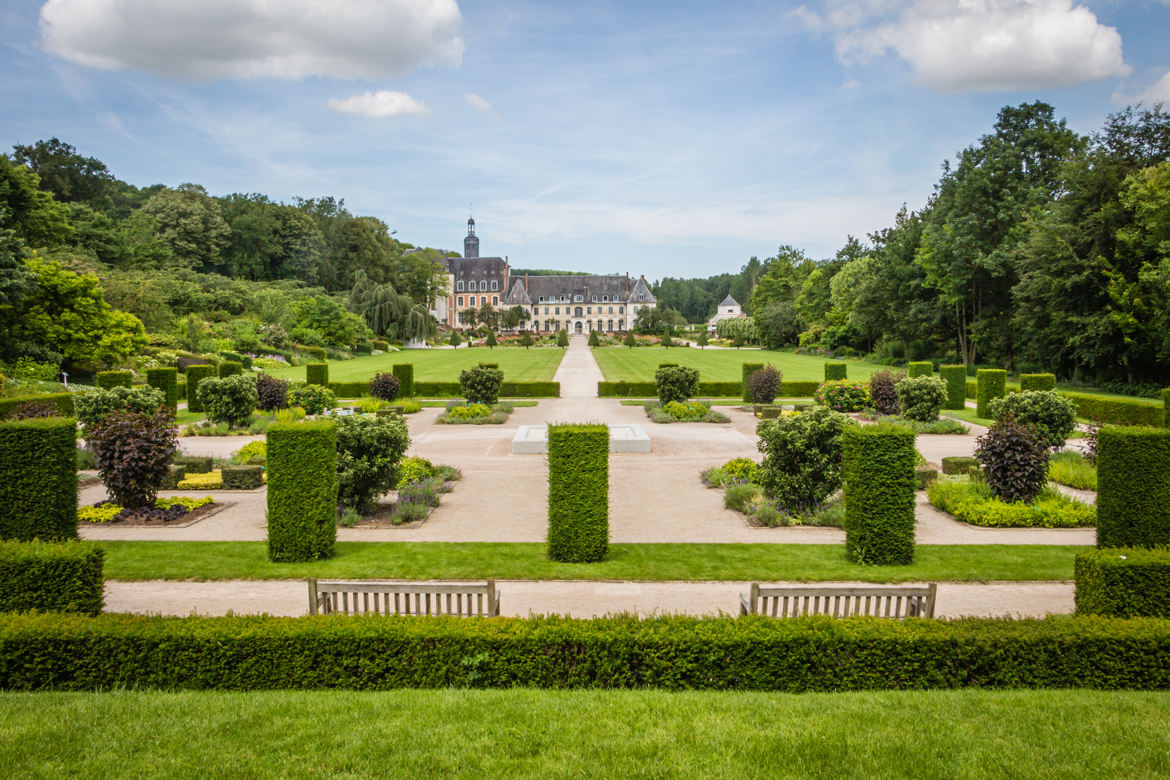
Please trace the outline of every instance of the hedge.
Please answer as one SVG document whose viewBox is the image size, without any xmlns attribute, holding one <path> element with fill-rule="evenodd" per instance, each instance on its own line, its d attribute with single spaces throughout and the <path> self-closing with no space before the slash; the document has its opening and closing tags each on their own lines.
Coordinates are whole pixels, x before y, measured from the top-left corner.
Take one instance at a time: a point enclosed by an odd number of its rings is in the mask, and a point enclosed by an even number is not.
<svg viewBox="0 0 1170 780">
<path fill-rule="evenodd" d="M 368 343 L 359 343 L 355 344 L 353 352 L 355 356 L 367 356 L 372 354 L 373 346 Z"/>
<path fill-rule="evenodd" d="M 1099 419 L 1102 423 L 1111 424 L 1160 427 L 1164 425 L 1165 408 L 1155 400 L 1142 400 L 1108 397 L 1085 393 L 1061 391 L 1061 395 L 1069 399 L 1076 405 L 1078 417 L 1086 419 Z"/>
<path fill-rule="evenodd" d="M 327 387 L 334 392 L 338 398 L 353 398 L 366 397 L 370 395 L 370 381 L 362 382 L 328 382 Z"/>
<path fill-rule="evenodd" d="M 929 485 L 937 480 L 938 476 L 938 471 L 932 468 L 919 466 L 914 470 L 916 490 L 925 490 Z"/>
<path fill-rule="evenodd" d="M 317 347 L 305 345 L 294 345 L 295 350 L 311 357 L 321 360 L 327 359 L 328 354 L 328 350 L 322 347 Z"/>
<path fill-rule="evenodd" d="M 392 373 L 394 377 L 398 379 L 400 387 L 399 397 L 414 397 L 416 393 L 415 388 L 413 364 L 394 364 L 392 367 Z M 452 397 L 458 397 L 457 391 Z"/>
<path fill-rule="evenodd" d="M 698 384 L 698 397 L 727 398 L 731 398 L 741 396 L 742 388 L 741 383 L 737 382 L 706 382 L 700 381 Z"/>
<path fill-rule="evenodd" d="M 177 379 L 177 369 L 172 367 L 146 369 L 146 380 L 148 385 L 162 390 L 168 407 L 173 411 L 177 409 L 178 398 Z"/>
<path fill-rule="evenodd" d="M 0 422 L 0 539 L 27 541 L 37 538 L 46 541 L 74 538 L 77 534 L 76 421 L 72 418 L 40 418 Z"/>
<path fill-rule="evenodd" d="M 263 468 L 259 465 L 236 465 L 223 467 L 221 471 L 222 487 L 226 490 L 254 490 L 263 486 Z"/>
<path fill-rule="evenodd" d="M 172 462 L 176 465 L 183 466 L 188 474 L 203 473 L 208 473 L 212 471 L 214 467 L 214 459 L 209 456 L 176 455 L 172 458 Z"/>
<path fill-rule="evenodd" d="M 328 386 L 328 364 L 322 362 L 306 364 L 306 383 L 313 385 Z"/>
<path fill-rule="evenodd" d="M 564 562 L 595 562 L 604 560 L 608 550 L 609 429 L 605 424 L 548 425 L 548 521 L 548 552 L 553 560 Z"/>
<path fill-rule="evenodd" d="M 90 615 L 100 614 L 103 601 L 103 550 L 95 545 L 77 541 L 58 543 L 3 541 L 0 545 L 0 612 L 19 612 L 31 610 L 63 612 L 78 612 Z"/>
<path fill-rule="evenodd" d="M 847 364 L 839 361 L 826 361 L 824 365 L 824 371 L 825 381 L 831 381 L 847 379 Z"/>
<path fill-rule="evenodd" d="M 1006 393 L 1006 371 L 1002 369 L 978 369 L 977 374 L 977 416 L 986 419 L 991 417 L 988 405 L 992 399 L 1004 397 Z"/>
<path fill-rule="evenodd" d="M 821 382 L 813 381 L 786 381 L 782 380 L 780 397 L 787 398 L 801 398 L 812 397 L 819 389 Z"/>
<path fill-rule="evenodd" d="M 966 365 L 941 365 L 939 371 L 939 375 L 947 385 L 947 401 L 943 408 L 951 410 L 960 410 L 965 408 L 966 390 Z"/>
<path fill-rule="evenodd" d="M 337 468 L 337 434 L 335 422 L 330 420 L 271 425 L 267 432 L 268 489 L 267 494 L 269 558 L 276 562 L 298 562 L 331 557 L 336 536 L 336 520 L 338 491 Z"/>
<path fill-rule="evenodd" d="M 1163 427 L 1170 428 L 1170 388 L 1162 390 L 1163 414 Z"/>
<path fill-rule="evenodd" d="M 96 373 L 95 378 L 95 385 L 102 389 L 108 389 L 114 387 L 122 387 L 131 388 L 133 380 L 133 372 L 124 370 L 115 370 L 113 371 L 101 371 Z"/>
<path fill-rule="evenodd" d="M 1056 384 L 1056 378 L 1054 374 L 1048 373 L 1037 373 L 1033 374 L 1020 374 L 1020 388 L 1021 392 L 1032 391 L 1042 391 L 1055 390 Z"/>
<path fill-rule="evenodd" d="M 656 382 L 633 382 L 621 381 L 615 382 L 599 381 L 597 385 L 598 397 L 647 398 L 653 398 L 657 396 Z M 741 396 L 743 386 L 738 382 L 705 382 L 699 381 L 698 386 L 697 397 L 733 398 Z M 506 390 L 510 383 L 505 382 L 501 395 L 508 396 Z M 814 390 L 820 383 L 812 383 Z M 551 383 L 557 385 L 559 391 L 559 383 Z"/>
<path fill-rule="evenodd" d="M 752 363 L 744 362 L 742 365 L 742 375 L 741 390 L 743 403 L 754 403 L 755 399 L 751 393 L 748 386 L 748 379 L 754 372 L 764 367 L 764 363 Z"/>
<path fill-rule="evenodd" d="M 1155 617 L 1170 618 L 1170 549 L 1112 548 L 1078 552 L 1075 563 L 1075 601 L 1077 614 L 1092 614 L 1119 617 Z"/>
<path fill-rule="evenodd" d="M 872 565 L 907 565 L 913 562 L 915 537 L 916 450 L 914 430 L 904 426 L 876 424 L 865 426 L 847 426 L 842 433 L 846 548 L 847 557 L 853 562 Z"/>
<path fill-rule="evenodd" d="M 1097 466 L 1098 474 L 1097 510 L 1098 517 L 1097 547 L 1151 547 L 1170 544 L 1170 428 L 1105 426 L 1098 434 Z"/>
<path fill-rule="evenodd" d="M 187 382 L 187 407 L 190 412 L 203 412 L 203 406 L 198 402 L 197 392 L 198 384 L 204 379 L 215 376 L 216 368 L 209 364 L 188 365 L 186 372 Z"/>
<path fill-rule="evenodd" d="M 698 618 L 616 616 L 587 620 L 558 617 L 472 619 L 445 617 L 351 617 L 339 615 L 296 618 L 258 616 L 162 617 L 110 614 L 98 615 L 0 614 L 0 688 L 11 690 L 113 690 L 117 689 L 216 690 L 464 688 L 751 690 L 786 692 L 980 688 L 1119 689 L 1164 690 L 1170 687 L 1170 620 L 1058 616 L 1042 619 L 971 618 L 948 620 L 813 617 L 779 620 L 762 616 Z"/>
<path fill-rule="evenodd" d="M 48 402 L 55 403 L 61 416 L 70 417 L 74 415 L 73 393 L 53 393 L 36 395 L 16 396 L 0 399 L 0 420 L 6 419 L 18 407 L 31 402 Z"/>
<path fill-rule="evenodd" d="M 172 463 L 168 467 L 168 471 L 162 482 L 159 486 L 159 490 L 177 490 L 179 482 L 185 479 L 187 475 L 187 468 L 183 465 L 177 465 Z"/>
<path fill-rule="evenodd" d="M 943 474 L 952 475 L 964 475 L 973 473 L 977 473 L 980 469 L 980 464 L 978 458 L 971 456 L 948 456 L 941 459 L 941 465 Z"/>
<path fill-rule="evenodd" d="M 922 376 L 929 377 L 933 377 L 933 364 L 929 361 L 915 361 L 907 363 L 907 374 L 908 378 L 912 378 Z"/>
<path fill-rule="evenodd" d="M 218 368 L 218 378 L 225 378 L 237 375 L 242 375 L 243 371 L 243 366 L 241 362 L 237 361 L 223 361 Z"/>
<path fill-rule="evenodd" d="M 253 360 L 251 356 L 232 352 L 222 352 L 218 354 L 225 360 L 228 361 L 239 362 L 244 369 L 250 370 L 253 364 Z"/>
</svg>

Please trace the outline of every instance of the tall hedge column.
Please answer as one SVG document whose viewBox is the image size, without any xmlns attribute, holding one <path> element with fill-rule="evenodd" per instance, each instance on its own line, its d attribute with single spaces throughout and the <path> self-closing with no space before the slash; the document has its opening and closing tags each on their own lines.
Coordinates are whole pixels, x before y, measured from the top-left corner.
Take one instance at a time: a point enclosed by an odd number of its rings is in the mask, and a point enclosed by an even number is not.
<svg viewBox="0 0 1170 780">
<path fill-rule="evenodd" d="M 548 426 L 549 501 L 548 508 L 549 525 L 548 538 L 549 555 L 553 560 L 565 562 L 597 562 L 605 559 L 608 548 L 608 480 L 609 428 L 602 424 L 566 425 Z"/>
<path fill-rule="evenodd" d="M 195 412 L 202 412 L 203 408 L 197 397 L 197 389 L 200 382 L 204 379 L 214 376 L 217 368 L 209 364 L 197 364 L 188 366 L 186 370 L 187 384 L 187 397 L 188 411 Z"/>
<path fill-rule="evenodd" d="M 847 379 L 847 364 L 839 361 L 826 361 L 824 364 L 824 373 L 825 381 L 834 381 Z"/>
<path fill-rule="evenodd" d="M 146 373 L 147 385 L 162 390 L 166 403 L 173 412 L 177 409 L 178 396 L 177 387 L 177 369 L 172 367 L 164 367 L 147 369 Z"/>
<path fill-rule="evenodd" d="M 1170 544 L 1170 428 L 1106 426 L 1100 430 L 1098 438 L 1097 547 L 1151 547 Z"/>
<path fill-rule="evenodd" d="M 331 557 L 335 543 L 338 492 L 337 471 L 337 434 L 335 421 L 330 420 L 272 425 L 267 432 L 267 454 L 268 488 L 267 494 L 269 558 L 276 562 L 295 562 L 316 560 Z"/>
<path fill-rule="evenodd" d="M 44 418 L 0 422 L 0 539 L 28 541 L 36 538 L 47 541 L 76 538 L 77 529 L 76 424 L 73 418 Z"/>
<path fill-rule="evenodd" d="M 745 363 L 742 363 L 742 400 L 746 403 L 754 403 L 755 399 L 749 389 L 748 384 L 748 379 L 754 372 L 763 368 L 765 364 L 759 363 Z"/>
<path fill-rule="evenodd" d="M 306 383 L 312 385 L 328 386 L 328 363 L 311 363 L 306 365 Z"/>
<path fill-rule="evenodd" d="M 392 367 L 392 374 L 398 379 L 400 388 L 399 393 L 400 397 L 412 397 L 415 395 L 414 386 L 414 379 L 413 364 L 394 364 Z"/>
<path fill-rule="evenodd" d="M 923 376 L 928 377 L 933 376 L 933 364 L 929 361 L 916 361 L 914 362 L 909 362 L 907 367 L 908 371 L 907 377 L 911 378 Z"/>
<path fill-rule="evenodd" d="M 940 365 L 939 376 L 947 384 L 947 401 L 944 408 L 951 410 L 965 409 L 967 374 L 965 365 Z"/>
<path fill-rule="evenodd" d="M 901 426 L 879 424 L 863 426 L 849 426 L 843 432 L 845 528 L 847 557 L 854 562 L 872 565 L 906 565 L 913 562 L 915 543 L 915 434 L 911 429 Z"/>
<path fill-rule="evenodd" d="M 1006 371 L 1001 369 L 979 369 L 976 374 L 977 382 L 977 416 L 981 418 L 990 418 L 989 404 L 991 400 L 1004 397 L 1006 393 Z"/>
</svg>

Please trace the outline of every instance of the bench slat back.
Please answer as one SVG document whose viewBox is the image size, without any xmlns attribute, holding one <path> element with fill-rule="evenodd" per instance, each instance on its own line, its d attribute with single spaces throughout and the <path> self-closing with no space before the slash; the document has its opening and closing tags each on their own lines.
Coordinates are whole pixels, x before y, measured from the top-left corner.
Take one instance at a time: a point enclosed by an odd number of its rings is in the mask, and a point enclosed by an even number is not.
<svg viewBox="0 0 1170 780">
<path fill-rule="evenodd" d="M 493 580 L 474 583 L 439 583 L 317 580 L 309 579 L 310 614 L 352 614 L 373 613 L 389 615 L 448 615 L 468 617 L 475 616 L 498 617 L 499 599 Z"/>
<path fill-rule="evenodd" d="M 753 583 L 749 599 L 741 598 L 741 614 L 757 614 L 781 618 L 808 615 L 826 615 L 836 618 L 856 616 L 869 616 L 897 619 L 908 617 L 933 617 L 937 585 L 932 583 L 924 587 L 884 586 L 856 587 L 764 587 Z"/>
</svg>

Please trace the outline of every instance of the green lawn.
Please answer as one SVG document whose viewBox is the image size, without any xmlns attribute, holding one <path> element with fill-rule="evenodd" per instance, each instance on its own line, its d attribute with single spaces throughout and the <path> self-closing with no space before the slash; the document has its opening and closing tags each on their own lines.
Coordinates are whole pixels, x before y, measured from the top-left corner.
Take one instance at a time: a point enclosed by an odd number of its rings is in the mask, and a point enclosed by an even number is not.
<svg viewBox="0 0 1170 780">
<path fill-rule="evenodd" d="M 860 566 L 845 560 L 844 545 L 763 544 L 611 544 L 609 560 L 595 564 L 560 563 L 549 560 L 544 543 L 338 542 L 333 559 L 308 563 L 271 563 L 264 542 L 110 541 L 100 543 L 106 552 L 105 577 L 129 581 L 154 579 L 193 580 L 331 578 L 374 579 L 473 579 L 694 581 L 739 580 L 862 581 L 870 582 L 1072 580 L 1076 547 L 1056 545 L 924 545 L 917 547 L 915 563 L 909 566 Z"/>
<path fill-rule="evenodd" d="M 455 690 L 202 692 L 0 693 L 0 762 L 7 776 L 27 778 L 224 777 L 413 777 L 814 778 L 1060 778 L 1165 777 L 1170 770 L 1170 695 L 1164 692 L 1070 691 L 950 691 L 777 694 L 748 692 Z"/>
<path fill-rule="evenodd" d="M 621 347 L 593 347 L 593 353 L 607 381 L 652 381 L 659 363 L 668 362 L 699 369 L 700 381 L 737 382 L 742 381 L 742 363 L 771 363 L 781 372 L 783 379 L 791 381 L 820 381 L 824 379 L 825 358 L 793 354 L 789 352 L 752 349 L 734 350 L 646 347 L 631 348 Z M 848 377 L 852 379 L 867 379 L 873 371 L 890 367 L 853 360 L 848 360 Z"/>
<path fill-rule="evenodd" d="M 351 382 L 371 379 L 375 373 L 390 372 L 394 364 L 410 363 L 414 365 L 414 380 L 428 382 L 456 382 L 461 369 L 476 366 L 479 362 L 498 363 L 507 381 L 552 381 L 565 350 L 550 348 L 521 349 L 517 348 L 466 348 L 456 350 L 446 349 L 406 350 L 378 355 L 364 356 L 342 361 L 329 361 L 329 380 L 335 382 Z M 265 370 L 280 378 L 305 380 L 305 366 Z"/>
</svg>

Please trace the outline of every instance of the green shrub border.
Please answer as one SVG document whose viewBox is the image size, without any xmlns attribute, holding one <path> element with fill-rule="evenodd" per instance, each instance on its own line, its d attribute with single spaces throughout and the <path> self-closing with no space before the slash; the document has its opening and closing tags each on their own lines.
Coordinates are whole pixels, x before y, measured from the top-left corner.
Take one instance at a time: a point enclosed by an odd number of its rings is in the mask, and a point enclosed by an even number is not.
<svg viewBox="0 0 1170 780">
<path fill-rule="evenodd" d="M 115 387 L 122 387 L 131 388 L 133 380 L 133 372 L 126 370 L 114 370 L 110 371 L 100 371 L 95 374 L 95 384 L 98 388 L 105 389 L 109 389 Z"/>
<path fill-rule="evenodd" d="M 197 389 L 201 380 L 216 376 L 216 366 L 208 364 L 197 364 L 188 366 L 186 371 L 187 383 L 187 409 L 191 412 L 203 412 L 203 406 L 198 402 Z"/>
<path fill-rule="evenodd" d="M 971 456 L 948 456 L 941 459 L 942 473 L 948 475 L 965 475 L 980 472 L 980 464 L 978 458 Z"/>
<path fill-rule="evenodd" d="M 944 408 L 950 410 L 960 410 L 965 408 L 967 378 L 966 377 L 966 365 L 952 365 L 940 365 L 939 376 L 947 383 L 947 401 Z"/>
<path fill-rule="evenodd" d="M 1056 378 L 1054 374 L 1050 373 L 1020 374 L 1020 392 L 1033 391 L 1042 391 L 1055 390 L 1056 386 Z"/>
<path fill-rule="evenodd" d="M 846 546 L 847 557 L 853 562 L 871 565 L 907 565 L 913 562 L 915 541 L 916 466 L 915 433 L 907 427 L 880 423 L 866 426 L 847 426 L 842 433 Z"/>
<path fill-rule="evenodd" d="M 977 374 L 977 416 L 986 419 L 990 418 L 989 404 L 992 399 L 1004 397 L 1006 393 L 1006 371 L 1002 369 L 978 369 Z"/>
<path fill-rule="evenodd" d="M 0 612 L 19 612 L 31 610 L 63 612 L 78 612 L 92 616 L 101 613 L 104 588 L 103 569 L 104 551 L 96 545 L 78 541 L 59 543 L 4 541 L 0 543 Z"/>
<path fill-rule="evenodd" d="M 269 558 L 275 562 L 299 562 L 331 557 L 336 536 L 336 522 L 338 491 L 337 466 L 337 433 L 335 421 L 329 420 L 313 421 L 271 425 L 266 435 L 268 479 L 267 499 Z"/>
<path fill-rule="evenodd" d="M 242 362 L 238 361 L 223 361 L 218 368 L 218 378 L 224 378 L 237 375 L 242 375 L 244 368 Z"/>
<path fill-rule="evenodd" d="M 621 381 L 615 382 L 601 381 L 597 383 L 599 397 L 639 398 L 653 398 L 657 396 L 656 382 L 635 382 Z M 745 393 L 743 385 L 739 382 L 709 382 L 699 381 L 697 397 L 710 398 L 732 398 L 741 397 Z M 783 383 L 781 397 L 809 397 L 819 386 L 820 382 L 797 383 Z M 801 392 L 787 394 L 782 392 L 790 387 Z M 505 388 L 510 384 L 505 381 Z M 502 391 L 502 395 L 509 395 Z"/>
<path fill-rule="evenodd" d="M 223 490 L 254 490 L 263 486 L 263 468 L 259 465 L 235 465 L 233 466 L 224 466 L 221 471 Z"/>
<path fill-rule="evenodd" d="M 912 378 L 920 376 L 932 377 L 934 372 L 933 363 L 929 361 L 914 361 L 907 364 L 907 374 L 908 378 Z"/>
<path fill-rule="evenodd" d="M 61 416 L 70 417 L 74 415 L 73 393 L 53 393 L 34 395 L 16 396 L 0 399 L 0 420 L 6 419 L 15 408 L 30 402 L 48 402 L 55 403 Z"/>
<path fill-rule="evenodd" d="M 177 369 L 173 367 L 162 367 L 158 368 L 151 368 L 146 370 L 146 379 L 147 385 L 157 388 L 163 391 L 166 403 L 173 411 L 177 409 L 178 399 L 177 376 Z"/>
<path fill-rule="evenodd" d="M 1163 426 L 1165 410 L 1156 400 L 1135 400 L 1107 397 L 1085 393 L 1061 391 L 1061 395 L 1069 399 L 1076 405 L 1078 417 L 1091 420 L 1099 418 L 1103 423 L 1138 426 Z"/>
<path fill-rule="evenodd" d="M 309 363 L 305 365 L 306 373 L 306 383 L 312 385 L 329 386 L 328 378 L 329 372 L 329 368 L 328 363 L 319 362 L 317 363 Z"/>
<path fill-rule="evenodd" d="M 0 421 L 0 539 L 27 541 L 38 538 L 44 541 L 64 540 L 77 537 L 77 458 L 76 421 L 72 418 L 39 418 L 38 419 Z"/>
<path fill-rule="evenodd" d="M 1098 433 L 1097 547 L 1151 547 L 1170 544 L 1170 428 L 1105 426 Z"/>
<path fill-rule="evenodd" d="M 414 369 L 413 364 L 394 364 L 392 367 L 392 373 L 394 377 L 398 379 L 400 387 L 399 393 L 399 397 L 406 398 L 410 398 L 415 397 L 416 392 L 414 378 Z M 451 397 L 458 397 L 458 391 Z M 454 385 L 458 386 L 457 381 Z"/>
<path fill-rule="evenodd" d="M 564 424 L 548 426 L 548 547 L 550 559 L 565 562 L 595 562 L 604 560 L 608 551 L 609 428 L 603 424 Z"/>
<path fill-rule="evenodd" d="M 1075 564 L 1075 601 L 1077 615 L 1091 614 L 1118 617 L 1151 617 L 1170 618 L 1170 549 L 1110 548 L 1077 552 Z"/>
</svg>

